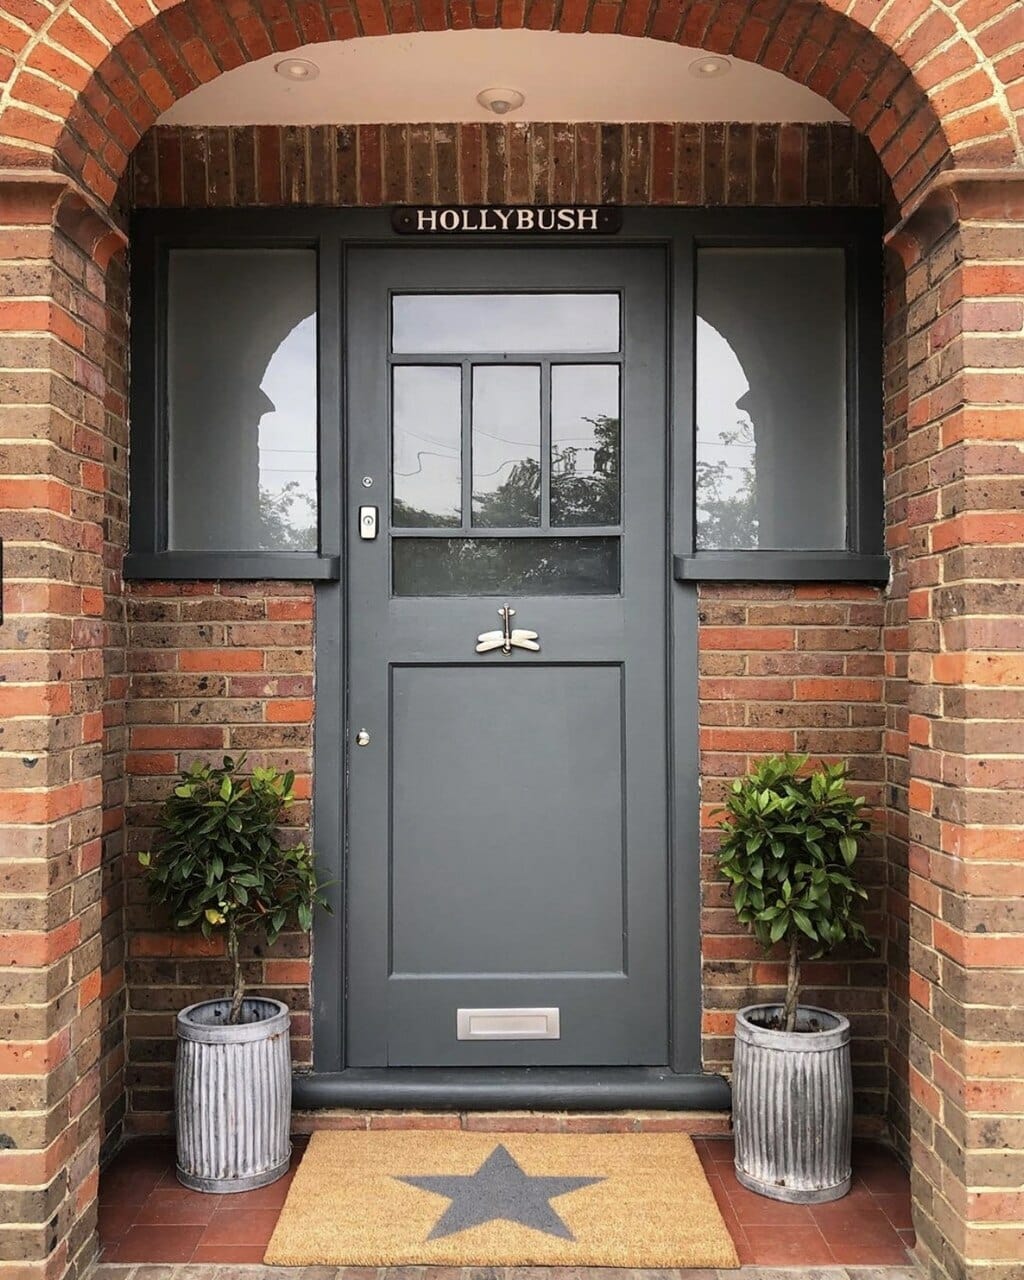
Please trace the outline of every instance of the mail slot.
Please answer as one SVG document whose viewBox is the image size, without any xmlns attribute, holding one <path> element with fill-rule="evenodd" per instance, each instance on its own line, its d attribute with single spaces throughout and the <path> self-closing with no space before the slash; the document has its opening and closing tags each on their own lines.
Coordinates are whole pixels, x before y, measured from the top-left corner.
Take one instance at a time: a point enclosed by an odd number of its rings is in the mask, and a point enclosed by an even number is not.
<svg viewBox="0 0 1024 1280">
<path fill-rule="evenodd" d="M 531 1040 L 560 1038 L 560 1012 L 558 1008 L 459 1008 L 457 1012 L 457 1040 Z"/>
</svg>

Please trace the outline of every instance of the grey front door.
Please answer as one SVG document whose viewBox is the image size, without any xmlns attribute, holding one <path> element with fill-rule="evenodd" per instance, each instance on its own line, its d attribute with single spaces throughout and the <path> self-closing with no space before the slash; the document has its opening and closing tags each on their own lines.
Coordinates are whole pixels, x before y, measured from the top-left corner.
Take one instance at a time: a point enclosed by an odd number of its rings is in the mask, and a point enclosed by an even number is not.
<svg viewBox="0 0 1024 1280">
<path fill-rule="evenodd" d="M 608 1066 L 665 1064 L 668 1060 L 668 796 L 665 255 L 656 247 L 542 245 L 526 246 L 382 246 L 350 249 L 346 274 L 349 553 L 347 562 L 348 750 L 346 1061 L 351 1066 Z M 378 508 L 376 537 L 360 537 L 360 508 Z"/>
</svg>

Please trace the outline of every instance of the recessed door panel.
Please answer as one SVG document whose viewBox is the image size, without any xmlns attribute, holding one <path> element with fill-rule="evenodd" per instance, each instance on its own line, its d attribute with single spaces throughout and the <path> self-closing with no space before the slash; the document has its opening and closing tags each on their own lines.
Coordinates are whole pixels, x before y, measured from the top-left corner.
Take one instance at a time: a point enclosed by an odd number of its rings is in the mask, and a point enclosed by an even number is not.
<svg viewBox="0 0 1024 1280">
<path fill-rule="evenodd" d="M 610 665 L 570 667 L 526 665 L 489 667 L 395 667 L 392 686 L 392 761 L 391 938 L 392 972 L 406 977 L 623 972 L 625 858 L 621 777 L 623 765 L 621 667 Z"/>
</svg>

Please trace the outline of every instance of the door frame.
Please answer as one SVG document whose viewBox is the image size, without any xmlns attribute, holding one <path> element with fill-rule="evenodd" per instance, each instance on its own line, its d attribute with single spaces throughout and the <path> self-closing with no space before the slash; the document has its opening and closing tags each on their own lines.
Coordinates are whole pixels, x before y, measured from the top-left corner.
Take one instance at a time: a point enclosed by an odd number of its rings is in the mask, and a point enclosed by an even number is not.
<svg viewBox="0 0 1024 1280">
<path fill-rule="evenodd" d="M 290 577 L 315 582 L 315 686 L 313 842 L 334 914 L 319 913 L 315 926 L 312 990 L 314 1070 L 293 1077 L 296 1106 L 578 1109 L 640 1107 L 719 1109 L 729 1106 L 729 1087 L 722 1077 L 701 1072 L 701 904 L 697 655 L 697 585 L 700 580 L 877 581 L 886 566 L 870 531 L 877 526 L 874 453 L 880 454 L 881 242 L 878 209 L 624 207 L 621 231 L 613 234 L 543 235 L 547 246 L 661 246 L 667 255 L 667 539 L 669 747 L 670 787 L 669 824 L 669 1062 L 664 1068 L 552 1069 L 346 1068 L 343 1057 L 345 1000 L 344 803 L 347 733 L 344 558 L 353 522 L 345 509 L 344 261 L 349 248 L 418 243 L 392 230 L 390 206 L 359 209 L 303 208 L 141 211 L 133 217 L 132 310 L 132 418 L 141 431 L 132 441 L 132 547 L 124 576 L 193 579 Z M 163 256 L 167 246 L 314 246 L 319 254 L 320 549 L 300 562 L 293 554 L 176 553 L 160 544 L 167 500 L 161 459 L 166 443 L 163 411 L 154 393 L 159 384 Z M 847 553 L 747 553 L 694 553 L 695 250 L 707 246 L 837 246 L 848 253 L 848 476 L 851 541 Z M 448 248 L 481 244 L 482 236 L 444 234 L 434 242 Z M 487 235 L 494 247 L 523 244 L 523 237 Z M 698 786 L 673 784 L 677 778 L 696 781 Z"/>
<path fill-rule="evenodd" d="M 334 915 L 318 920 L 314 952 L 313 1004 L 314 1075 L 295 1078 L 298 1105 L 403 1105 L 465 1108 L 514 1105 L 558 1109 L 569 1107 L 679 1106 L 714 1109 L 728 1105 L 728 1089 L 721 1077 L 700 1074 L 700 892 L 699 803 L 695 786 L 669 786 L 669 1061 L 661 1068 L 487 1068 L 347 1068 L 344 1061 L 346 912 L 343 864 L 329 867 L 321 854 L 324 872 L 333 878 Z M 689 358 L 696 321 L 691 308 L 676 308 L 673 300 L 692 296 L 692 234 L 680 236 L 677 217 L 659 211 L 626 209 L 621 232 L 609 235 L 544 236 L 544 247 L 658 247 L 665 253 L 668 273 L 666 304 L 667 415 L 665 446 L 669 532 L 665 565 L 668 626 L 669 769 L 672 778 L 697 779 L 696 585 L 671 582 L 671 551 L 692 544 L 693 507 L 691 485 L 672 484 L 672 476 L 693 474 L 693 440 L 685 425 L 692 421 L 693 373 Z M 341 851 L 345 835 L 342 791 L 331 782 L 344 777 L 349 736 L 345 700 L 347 672 L 343 661 L 323 660 L 324 654 L 344 656 L 345 582 L 318 585 L 316 618 L 317 696 L 314 774 L 314 827 L 317 847 Z M 482 246 L 480 237 L 447 235 L 428 241 L 394 233 L 387 209 L 340 213 L 343 239 L 338 266 L 340 289 L 345 289 L 345 258 L 350 250 L 389 243 L 429 253 L 433 247 Z M 498 248 L 525 244 L 514 236 L 487 236 L 486 245 Z M 351 521 L 344 515 L 340 542 L 344 567 Z M 687 671 L 694 677 L 680 680 L 675 673 Z M 343 373 L 342 405 L 348 395 Z"/>
</svg>

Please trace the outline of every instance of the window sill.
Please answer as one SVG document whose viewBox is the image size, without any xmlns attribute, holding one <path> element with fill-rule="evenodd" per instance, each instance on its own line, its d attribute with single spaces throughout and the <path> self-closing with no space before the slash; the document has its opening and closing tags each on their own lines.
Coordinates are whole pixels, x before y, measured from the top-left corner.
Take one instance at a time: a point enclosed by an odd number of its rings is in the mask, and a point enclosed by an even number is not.
<svg viewBox="0 0 1024 1280">
<path fill-rule="evenodd" d="M 340 579 L 340 557 L 303 552 L 165 552 L 130 552 L 125 556 L 123 574 L 125 580 L 273 580 L 334 581 Z"/>
<path fill-rule="evenodd" d="M 674 557 L 674 577 L 677 581 L 788 582 L 855 582 L 887 585 L 891 571 L 887 555 L 868 555 L 845 551 L 825 552 L 742 551 L 707 551 Z"/>
</svg>

